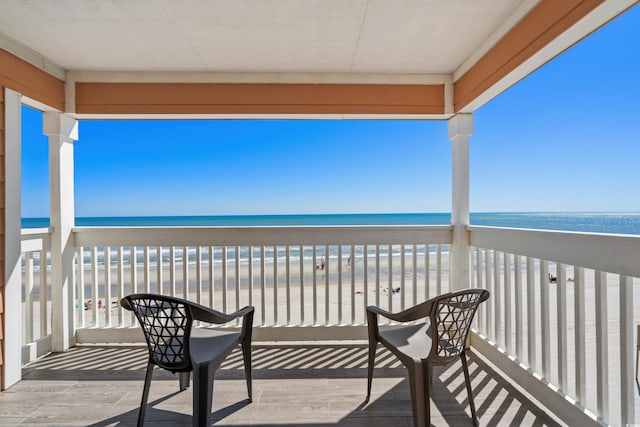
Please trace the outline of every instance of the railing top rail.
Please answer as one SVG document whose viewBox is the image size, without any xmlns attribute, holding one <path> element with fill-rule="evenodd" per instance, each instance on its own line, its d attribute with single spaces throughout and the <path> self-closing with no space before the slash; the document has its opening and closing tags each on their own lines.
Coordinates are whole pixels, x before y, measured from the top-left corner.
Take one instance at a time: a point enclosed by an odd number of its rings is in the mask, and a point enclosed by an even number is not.
<svg viewBox="0 0 640 427">
<path fill-rule="evenodd" d="M 470 238 L 470 244 L 474 246 L 493 249 L 530 257 L 554 261 L 566 264 L 634 277 L 640 277 L 640 264 L 637 257 L 640 252 L 640 236 L 631 235 L 577 232 L 491 227 L 469 226 Z"/>
<path fill-rule="evenodd" d="M 49 234 L 51 233 L 52 229 L 51 227 L 44 227 L 42 228 L 22 228 L 21 230 L 21 234 L 23 237 L 28 236 L 38 235 Z"/>
<path fill-rule="evenodd" d="M 402 226 L 388 226 L 273 226 L 257 227 L 250 226 L 242 227 L 77 227 L 73 229 L 77 246 L 169 246 L 192 245 L 206 246 L 211 245 L 245 245 L 331 245 L 342 244 L 346 245 L 377 244 L 451 244 L 451 226 L 418 226 L 414 225 Z"/>
</svg>

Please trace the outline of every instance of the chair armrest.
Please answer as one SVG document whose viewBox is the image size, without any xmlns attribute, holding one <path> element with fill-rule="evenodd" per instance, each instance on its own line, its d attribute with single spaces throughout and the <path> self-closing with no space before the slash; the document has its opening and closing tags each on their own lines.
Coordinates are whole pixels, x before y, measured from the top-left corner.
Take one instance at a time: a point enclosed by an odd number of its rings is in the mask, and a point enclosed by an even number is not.
<svg viewBox="0 0 640 427">
<path fill-rule="evenodd" d="M 246 338 L 250 341 L 251 339 L 253 322 L 253 318 L 255 310 L 254 306 L 245 306 L 245 307 L 233 313 L 229 314 L 233 319 L 241 317 L 243 318 L 242 325 L 241 336 L 241 340 Z"/>
<path fill-rule="evenodd" d="M 368 317 L 377 318 L 378 314 L 386 318 L 399 321 L 396 317 L 398 317 L 396 315 L 381 308 L 376 306 L 367 306 L 366 310 L 367 312 Z M 370 315 L 374 315 L 373 317 Z"/>
<path fill-rule="evenodd" d="M 227 323 L 241 317 L 243 317 L 241 337 L 251 337 L 252 332 L 253 316 L 255 309 L 253 306 L 247 306 L 235 312 L 228 314 L 223 313 L 204 306 L 193 303 L 189 303 L 193 316 L 194 320 L 202 321 L 213 324 L 220 324 Z"/>
<path fill-rule="evenodd" d="M 367 306 L 367 313 L 371 313 L 376 315 L 380 315 L 391 320 L 399 322 L 409 322 L 428 317 L 432 309 L 433 299 L 432 299 L 397 313 L 392 313 L 380 308 L 376 306 Z"/>
</svg>

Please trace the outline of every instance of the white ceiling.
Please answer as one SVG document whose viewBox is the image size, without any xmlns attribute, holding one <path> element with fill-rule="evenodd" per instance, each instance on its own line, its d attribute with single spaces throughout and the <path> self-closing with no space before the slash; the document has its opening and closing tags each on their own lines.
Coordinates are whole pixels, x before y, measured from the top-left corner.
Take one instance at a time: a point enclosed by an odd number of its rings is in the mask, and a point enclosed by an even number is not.
<svg viewBox="0 0 640 427">
<path fill-rule="evenodd" d="M 22 50 L 22 57 L 38 58 L 63 70 L 80 71 L 147 71 L 242 73 L 329 73 L 409 75 L 452 74 L 480 49 L 488 49 L 497 32 L 503 32 L 516 23 L 520 16 L 536 4 L 538 0 L 0 0 L 0 42 L 10 40 L 12 49 Z"/>
</svg>

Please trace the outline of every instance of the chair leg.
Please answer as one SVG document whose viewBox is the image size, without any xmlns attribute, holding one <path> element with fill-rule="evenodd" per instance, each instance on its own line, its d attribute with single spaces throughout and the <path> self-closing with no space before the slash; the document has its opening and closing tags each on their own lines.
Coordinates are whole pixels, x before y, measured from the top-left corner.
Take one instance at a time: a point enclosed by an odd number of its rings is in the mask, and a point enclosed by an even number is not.
<svg viewBox="0 0 640 427">
<path fill-rule="evenodd" d="M 252 402 L 252 376 L 251 353 L 251 345 L 248 341 L 247 343 L 243 342 L 242 344 L 242 348 L 245 374 L 249 401 Z"/>
<path fill-rule="evenodd" d="M 465 379 L 466 386 L 468 394 L 469 404 L 471 410 L 473 425 L 478 427 L 478 421 L 475 407 L 473 399 L 471 384 L 468 369 L 466 357 L 464 350 L 461 354 L 461 358 Z"/>
<path fill-rule="evenodd" d="M 190 377 L 190 372 L 180 372 L 178 373 L 179 377 L 179 383 L 180 391 L 183 391 L 189 387 Z"/>
<path fill-rule="evenodd" d="M 211 425 L 211 415 L 213 391 L 213 381 L 216 369 L 208 364 L 194 365 L 193 376 L 193 426 L 203 427 Z"/>
<path fill-rule="evenodd" d="M 148 361 L 143 390 L 137 424 L 138 427 L 142 427 L 144 423 L 144 420 L 146 412 L 146 408 L 148 399 L 148 395 L 153 372 L 155 365 L 151 360 Z"/>
<path fill-rule="evenodd" d="M 366 400 L 364 401 L 368 402 L 370 398 L 371 390 L 372 386 L 373 372 L 375 363 L 375 359 L 377 347 L 377 342 L 371 343 L 370 341 L 368 351 L 368 380 Z"/>
<path fill-rule="evenodd" d="M 430 425 L 430 419 L 426 418 L 429 410 L 424 405 L 430 406 L 430 400 L 426 400 L 426 391 L 424 367 L 422 363 L 411 363 L 411 366 L 407 365 L 408 374 L 409 378 L 412 407 L 414 422 L 414 427 L 425 427 Z"/>
<path fill-rule="evenodd" d="M 425 362 L 423 363 L 427 365 L 425 370 L 423 367 L 425 376 L 424 385 L 424 391 L 425 399 L 424 397 L 425 406 L 424 410 L 425 416 L 425 422 L 426 426 L 431 426 L 430 419 L 430 401 L 431 403 L 430 394 L 433 377 L 433 366 Z"/>
</svg>

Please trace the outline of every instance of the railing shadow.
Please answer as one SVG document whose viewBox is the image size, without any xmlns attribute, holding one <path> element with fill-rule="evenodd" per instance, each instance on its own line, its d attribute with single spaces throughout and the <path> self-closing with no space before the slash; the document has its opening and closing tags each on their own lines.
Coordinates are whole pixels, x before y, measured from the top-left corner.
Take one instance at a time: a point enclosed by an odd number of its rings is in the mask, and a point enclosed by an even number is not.
<svg viewBox="0 0 640 427">
<path fill-rule="evenodd" d="M 241 397 L 231 403 L 233 395 L 218 403 L 214 400 L 214 425 L 228 419 L 235 425 L 246 425 L 272 427 L 279 425 L 322 426 L 412 426 L 412 417 L 409 388 L 405 368 L 385 348 L 379 347 L 374 374 L 374 392 L 370 401 L 365 403 L 367 356 L 366 345 L 281 345 L 256 345 L 253 350 L 254 380 L 282 380 L 318 379 L 355 380 L 343 383 L 349 388 L 346 401 L 339 403 L 345 408 L 339 418 L 326 421 L 309 418 L 314 408 L 307 408 L 306 418 L 297 413 L 302 406 L 295 405 L 297 392 L 301 398 L 305 396 L 305 390 L 297 390 L 291 385 L 284 385 L 277 404 L 286 406 L 291 403 L 289 423 L 261 416 L 263 411 L 268 412 L 274 403 L 265 403 L 256 398 L 254 385 L 254 404 Z M 140 381 L 140 388 L 144 379 L 147 359 L 146 346 L 78 346 L 65 353 L 53 354 L 24 368 L 24 380 L 97 382 Z M 483 426 L 521 425 L 526 422 L 530 425 L 557 425 L 554 421 L 508 383 L 480 359 L 469 354 L 469 368 L 478 416 Z M 463 374 L 458 362 L 447 367 L 435 368 L 431 404 L 433 425 L 472 425 Z M 172 393 L 150 402 L 146 417 L 149 424 L 191 425 L 190 407 L 181 406 L 182 412 L 172 412 L 165 402 L 181 393 Z M 135 388 L 130 394 L 136 398 L 121 412 L 91 426 L 136 425 L 139 397 Z M 239 351 L 231 354 L 219 370 L 215 380 L 244 380 L 242 357 Z M 166 380 L 178 382 L 176 376 L 157 368 L 154 372 L 154 382 Z M 177 399 L 184 404 L 189 400 L 191 390 L 187 389 L 188 397 Z M 270 399 L 269 390 L 264 390 L 262 396 Z"/>
</svg>

